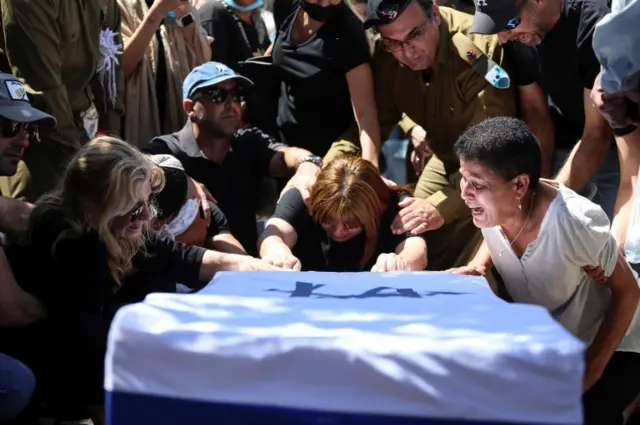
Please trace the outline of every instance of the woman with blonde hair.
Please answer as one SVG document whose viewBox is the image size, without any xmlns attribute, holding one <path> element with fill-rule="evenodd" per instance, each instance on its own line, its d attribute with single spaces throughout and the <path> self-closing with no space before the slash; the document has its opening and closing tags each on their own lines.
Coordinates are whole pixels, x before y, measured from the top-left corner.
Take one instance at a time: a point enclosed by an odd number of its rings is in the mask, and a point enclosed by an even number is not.
<svg viewBox="0 0 640 425">
<path fill-rule="evenodd" d="M 122 19 L 121 32 L 124 44 L 122 62 L 126 91 L 126 112 L 124 126 L 124 139 L 140 147 L 145 145 L 157 136 L 175 132 L 182 128 L 187 120 L 182 107 L 182 83 L 184 79 L 193 68 L 211 60 L 211 46 L 212 40 L 201 26 L 189 0 L 117 0 Z"/>
<path fill-rule="evenodd" d="M 402 187 L 388 187 L 376 167 L 368 161 L 355 156 L 345 156 L 334 159 L 322 169 L 312 189 L 308 208 L 297 189 L 288 190 L 277 204 L 275 213 L 268 221 L 263 235 L 259 243 L 260 258 L 271 264 L 284 268 L 309 271 L 377 271 L 424 270 L 427 262 L 426 244 L 423 238 L 410 234 L 393 234 L 390 229 L 392 221 L 398 211 L 398 202 L 409 194 Z"/>
<path fill-rule="evenodd" d="M 218 270 L 265 270 L 274 268 L 259 260 L 243 255 L 225 254 L 182 244 L 152 231 L 148 226 L 155 213 L 152 196 L 163 188 L 164 180 L 162 170 L 137 149 L 118 139 L 100 136 L 79 150 L 69 165 L 58 189 L 42 197 L 36 204 L 29 220 L 29 239 L 27 243 L 8 249 L 7 254 L 18 284 L 42 302 L 48 315 L 45 319 L 24 327 L 4 330 L 0 339 L 0 349 L 31 367 L 35 374 L 45 403 L 53 408 L 57 418 L 63 420 L 85 419 L 88 414 L 96 425 L 103 423 L 103 367 L 107 332 L 112 315 L 119 305 L 142 300 L 150 292 L 175 292 L 175 281 L 193 288 L 202 287 Z"/>
</svg>

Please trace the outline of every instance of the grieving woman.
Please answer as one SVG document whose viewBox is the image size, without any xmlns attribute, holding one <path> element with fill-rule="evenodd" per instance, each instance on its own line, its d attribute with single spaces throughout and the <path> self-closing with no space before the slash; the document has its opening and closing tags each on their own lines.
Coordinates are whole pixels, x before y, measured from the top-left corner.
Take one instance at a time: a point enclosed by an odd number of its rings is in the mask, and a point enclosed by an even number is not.
<svg viewBox="0 0 640 425">
<path fill-rule="evenodd" d="M 7 255 L 18 284 L 41 302 L 46 310 L 47 318 L 22 327 L 15 327 L 2 334 L 0 349 L 26 364 L 34 371 L 43 400 L 59 420 L 75 420 L 90 417 L 96 425 L 103 423 L 103 381 L 107 331 L 112 314 L 119 305 L 140 300 L 150 292 L 175 292 L 175 281 L 194 288 L 202 287 L 218 270 L 263 270 L 273 268 L 262 261 L 247 256 L 222 253 L 185 245 L 151 231 L 147 226 L 156 214 L 152 196 L 163 188 L 163 172 L 148 158 L 128 143 L 102 135 L 83 147 L 71 161 L 58 189 L 42 197 L 36 204 L 30 218 L 28 244 L 9 248 Z"/>
<path fill-rule="evenodd" d="M 398 203 L 404 197 L 410 195 L 398 187 L 392 189 L 386 185 L 375 166 L 368 161 L 354 156 L 345 156 L 334 159 L 322 169 L 311 191 L 308 208 L 304 203 L 301 193 L 295 188 L 285 193 L 277 205 L 275 213 L 268 223 L 259 243 L 260 258 L 271 264 L 284 268 L 308 271 L 376 271 L 380 272 L 391 271 L 424 270 L 427 263 L 426 243 L 423 238 L 408 233 L 393 234 L 390 229 L 391 223 L 398 211 Z"/>
<path fill-rule="evenodd" d="M 482 230 L 484 241 L 479 253 L 469 265 L 452 272 L 481 275 L 494 266 L 499 273 L 508 293 L 515 302 L 540 305 L 548 309 L 555 319 L 569 331 L 588 345 L 583 391 L 583 400 L 586 424 L 623 424 L 622 413 L 640 392 L 640 325 L 636 322 L 640 290 L 637 279 L 617 247 L 606 215 L 600 207 L 557 182 L 540 179 L 541 169 L 541 151 L 537 139 L 524 123 L 514 118 L 499 117 L 489 119 L 470 128 L 455 144 L 454 150 L 460 161 L 462 197 L 472 211 L 474 224 Z M 585 270 L 593 267 L 601 269 L 606 279 L 600 280 L 591 277 Z"/>
</svg>

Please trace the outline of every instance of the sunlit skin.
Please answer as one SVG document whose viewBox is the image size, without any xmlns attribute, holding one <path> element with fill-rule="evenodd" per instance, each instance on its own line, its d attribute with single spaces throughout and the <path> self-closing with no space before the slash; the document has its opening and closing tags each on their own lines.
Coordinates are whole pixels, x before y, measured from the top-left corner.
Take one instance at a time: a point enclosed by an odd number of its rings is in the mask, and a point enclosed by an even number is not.
<svg viewBox="0 0 640 425">
<path fill-rule="evenodd" d="M 29 136 L 24 125 L 21 124 L 21 128 L 15 136 L 8 138 L 0 136 L 0 176 L 10 176 L 15 174 L 19 162 L 22 158 L 24 151 L 29 145 Z"/>
<path fill-rule="evenodd" d="M 189 99 L 185 99 L 183 103 L 184 108 L 191 119 L 198 123 L 198 126 L 204 131 L 209 131 L 231 137 L 241 125 L 242 113 L 241 102 L 235 100 L 229 95 L 224 103 L 217 103 L 212 101 L 208 94 L 209 89 L 218 88 L 231 92 L 239 90 L 238 84 L 236 80 L 227 80 L 209 88 L 198 89 L 199 96 L 196 101 Z"/>
<path fill-rule="evenodd" d="M 138 187 L 137 194 L 137 201 L 132 209 L 132 212 L 141 207 L 142 207 L 139 217 L 132 219 L 132 214 L 131 212 L 124 215 L 113 218 L 109 226 L 110 231 L 116 238 L 128 240 L 134 242 L 138 240 L 142 237 L 142 231 L 144 226 L 149 223 L 152 217 L 149 205 L 150 197 L 152 192 L 150 182 L 148 181 Z"/>
<path fill-rule="evenodd" d="M 431 67 L 436 58 L 439 39 L 439 32 L 440 18 L 438 6 L 433 4 L 433 18 L 429 21 L 426 13 L 418 2 L 414 0 L 406 8 L 392 23 L 376 26 L 386 47 L 394 45 L 400 47 L 390 49 L 395 58 L 402 64 L 415 71 L 425 70 Z"/>
<path fill-rule="evenodd" d="M 561 9 L 561 2 L 557 0 L 517 0 L 516 5 L 518 12 L 513 18 L 519 20 L 518 25 L 511 29 L 506 29 L 498 33 L 498 37 L 503 44 L 509 41 L 518 40 L 524 44 L 534 47 L 542 43 L 547 34 L 551 31 L 560 17 Z"/>
<path fill-rule="evenodd" d="M 471 209 L 474 225 L 480 228 L 488 228 L 502 225 L 518 214 L 517 203 L 517 186 L 515 180 L 505 181 L 485 166 L 475 161 L 460 160 L 461 186 L 461 196 L 467 206 Z"/>
</svg>

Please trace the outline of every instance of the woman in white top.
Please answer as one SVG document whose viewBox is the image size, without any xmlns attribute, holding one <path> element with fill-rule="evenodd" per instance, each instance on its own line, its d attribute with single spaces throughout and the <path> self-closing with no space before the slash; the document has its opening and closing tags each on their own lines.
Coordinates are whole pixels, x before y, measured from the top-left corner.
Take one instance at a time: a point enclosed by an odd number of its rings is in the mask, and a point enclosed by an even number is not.
<svg viewBox="0 0 640 425">
<path fill-rule="evenodd" d="M 640 393 L 640 322 L 635 319 L 640 297 L 638 282 L 623 255 L 618 250 L 606 215 L 600 207 L 557 182 L 541 180 L 541 150 L 536 137 L 523 122 L 514 118 L 499 117 L 489 119 L 468 129 L 455 144 L 454 151 L 460 160 L 462 198 L 471 209 L 474 224 L 482 230 L 484 245 L 468 266 L 452 270 L 456 273 L 482 275 L 492 267 L 497 269 L 509 294 L 515 302 L 541 305 L 546 308 L 560 324 L 587 344 L 583 401 L 586 424 L 601 424 L 614 425 L 623 423 L 623 411 Z M 600 268 L 605 278 L 601 281 L 589 276 L 585 270 L 590 267 Z"/>
</svg>

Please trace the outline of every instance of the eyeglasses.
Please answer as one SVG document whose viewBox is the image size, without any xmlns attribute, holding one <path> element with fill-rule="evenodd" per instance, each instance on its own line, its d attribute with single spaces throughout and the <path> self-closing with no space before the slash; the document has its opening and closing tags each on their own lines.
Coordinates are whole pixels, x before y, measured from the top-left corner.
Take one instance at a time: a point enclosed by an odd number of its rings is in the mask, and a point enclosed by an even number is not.
<svg viewBox="0 0 640 425">
<path fill-rule="evenodd" d="M 135 223 L 135 222 L 139 221 L 145 212 L 149 207 L 149 202 L 142 202 L 138 204 L 128 213 L 127 214 L 130 218 L 131 223 Z"/>
<path fill-rule="evenodd" d="M 205 91 L 201 92 L 207 95 L 213 103 L 220 104 L 226 103 L 230 97 L 233 102 L 243 102 L 245 99 L 244 93 L 238 89 L 229 90 L 221 88 L 212 88 Z"/>
<path fill-rule="evenodd" d="M 384 46 L 387 51 L 392 52 L 398 52 L 402 50 L 405 45 L 414 48 L 416 43 L 423 37 L 426 32 L 428 21 L 430 20 L 426 19 L 424 23 L 420 26 L 413 29 L 407 36 L 404 40 L 398 40 L 382 37 L 382 41 Z"/>
<path fill-rule="evenodd" d="M 0 118 L 0 133 L 2 137 L 7 138 L 12 138 L 16 136 L 22 132 L 29 132 L 30 128 L 29 124 L 18 121 L 11 120 L 3 118 Z"/>
</svg>

